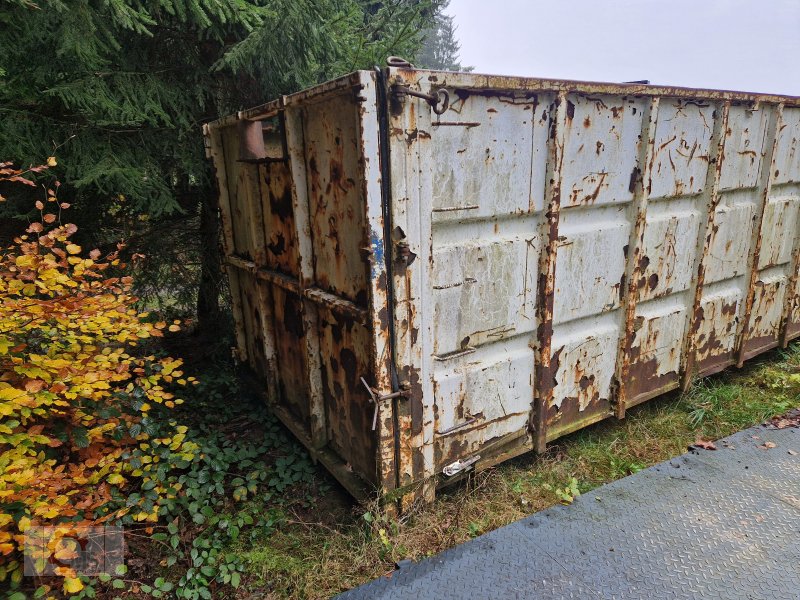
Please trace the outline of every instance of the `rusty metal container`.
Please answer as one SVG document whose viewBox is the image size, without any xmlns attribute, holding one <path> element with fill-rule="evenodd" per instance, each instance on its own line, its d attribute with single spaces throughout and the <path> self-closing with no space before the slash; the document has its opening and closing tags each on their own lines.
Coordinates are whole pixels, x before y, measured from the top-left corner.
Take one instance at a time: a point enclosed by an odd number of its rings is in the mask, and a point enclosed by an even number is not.
<svg viewBox="0 0 800 600">
<path fill-rule="evenodd" d="M 238 356 L 260 375 L 275 413 L 354 495 L 375 488 L 389 498 L 432 500 L 438 485 L 532 449 L 543 450 L 547 442 L 608 417 L 623 418 L 628 408 L 792 340 L 800 334 L 800 234 L 800 98 L 631 84 L 589 83 L 416 70 L 410 67 L 360 72 L 206 125 L 205 136 L 218 178 L 227 270 L 233 296 Z"/>
</svg>

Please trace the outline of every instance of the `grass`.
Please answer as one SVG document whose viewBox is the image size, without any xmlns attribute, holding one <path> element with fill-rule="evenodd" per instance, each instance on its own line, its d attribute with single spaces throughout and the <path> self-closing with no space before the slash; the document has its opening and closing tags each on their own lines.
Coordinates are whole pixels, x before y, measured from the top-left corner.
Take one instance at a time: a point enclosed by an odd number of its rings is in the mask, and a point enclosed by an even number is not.
<svg viewBox="0 0 800 600">
<path fill-rule="evenodd" d="M 557 441 L 542 455 L 529 454 L 473 476 L 465 483 L 439 494 L 434 504 L 393 519 L 380 512 L 377 506 L 356 506 L 334 485 L 329 493 L 301 506 L 287 509 L 283 523 L 271 535 L 228 549 L 243 558 L 247 586 L 263 598 L 324 598 L 391 572 L 396 560 L 423 558 L 560 502 L 569 503 L 573 496 L 685 452 L 688 445 L 700 438 L 717 439 L 753 425 L 800 405 L 800 344 L 773 352 L 738 371 L 731 371 L 697 382 L 687 394 L 666 396 L 630 410 L 625 421 L 608 420 Z"/>
</svg>

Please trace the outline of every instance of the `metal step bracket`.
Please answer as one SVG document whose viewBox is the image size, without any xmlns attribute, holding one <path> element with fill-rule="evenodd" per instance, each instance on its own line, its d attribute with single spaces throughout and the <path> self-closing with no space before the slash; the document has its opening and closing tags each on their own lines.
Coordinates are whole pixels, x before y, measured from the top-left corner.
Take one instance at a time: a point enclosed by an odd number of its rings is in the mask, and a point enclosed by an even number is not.
<svg viewBox="0 0 800 600">
<path fill-rule="evenodd" d="M 479 454 L 464 460 L 460 459 L 444 467 L 443 474 L 448 477 L 452 477 L 469 469 L 473 468 L 474 464 L 481 458 Z"/>
</svg>

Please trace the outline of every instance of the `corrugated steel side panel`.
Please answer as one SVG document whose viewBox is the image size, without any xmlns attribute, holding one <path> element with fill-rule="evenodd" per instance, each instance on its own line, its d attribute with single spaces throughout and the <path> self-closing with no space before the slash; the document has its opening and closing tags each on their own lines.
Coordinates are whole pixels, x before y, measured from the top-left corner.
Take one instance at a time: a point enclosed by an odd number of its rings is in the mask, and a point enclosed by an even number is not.
<svg viewBox="0 0 800 600">
<path fill-rule="evenodd" d="M 538 80 L 394 69 L 389 72 L 395 92 L 391 129 L 393 218 L 416 260 L 395 273 L 398 358 L 405 379 L 422 405 L 407 427 L 409 456 L 400 471 L 409 483 L 439 474 L 448 465 L 480 456 L 477 467 L 543 444 L 613 414 L 623 417 L 627 408 L 797 337 L 798 217 L 800 210 L 797 99 L 728 92 Z M 445 89 L 450 106 L 439 116 L 424 98 L 404 93 L 403 88 L 435 97 Z"/>
<path fill-rule="evenodd" d="M 468 459 L 481 469 L 612 415 L 622 418 L 628 408 L 800 336 L 800 99 L 787 97 L 637 85 L 600 84 L 389 68 L 383 75 L 362 71 L 212 123 L 205 129 L 218 177 L 227 269 L 233 294 L 238 356 L 264 377 L 276 413 L 351 491 L 357 491 L 359 478 L 405 501 L 432 500 L 443 470 Z M 446 111 L 414 93 L 449 99 Z"/>
</svg>

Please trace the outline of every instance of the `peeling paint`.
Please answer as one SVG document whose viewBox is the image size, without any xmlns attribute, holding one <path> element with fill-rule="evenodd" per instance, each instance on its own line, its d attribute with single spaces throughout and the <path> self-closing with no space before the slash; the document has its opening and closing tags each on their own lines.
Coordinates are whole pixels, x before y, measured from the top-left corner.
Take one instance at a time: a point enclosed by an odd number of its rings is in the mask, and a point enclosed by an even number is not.
<svg viewBox="0 0 800 600">
<path fill-rule="evenodd" d="M 360 72 L 210 124 L 205 130 L 219 185 L 226 264 L 232 292 L 238 356 L 262 376 L 277 413 L 308 447 L 325 454 L 335 476 L 353 491 L 366 481 L 407 508 L 416 500 L 432 501 L 444 466 L 479 455 L 478 470 L 608 417 L 624 417 L 627 408 L 800 336 L 800 100 L 795 98 L 629 84 L 598 84 L 391 68 L 383 91 L 375 72 Z M 430 96 L 446 90 L 451 102 L 442 115 L 434 113 L 424 97 L 392 93 L 393 84 Z M 284 123 L 264 134 L 264 151 L 255 137 L 259 118 Z M 361 378 L 381 400 L 373 432 L 374 407 Z"/>
</svg>

